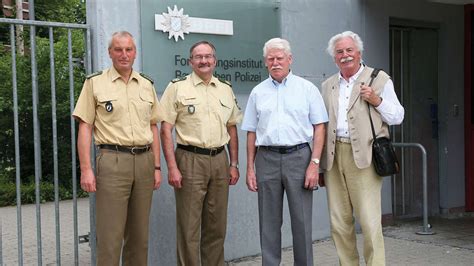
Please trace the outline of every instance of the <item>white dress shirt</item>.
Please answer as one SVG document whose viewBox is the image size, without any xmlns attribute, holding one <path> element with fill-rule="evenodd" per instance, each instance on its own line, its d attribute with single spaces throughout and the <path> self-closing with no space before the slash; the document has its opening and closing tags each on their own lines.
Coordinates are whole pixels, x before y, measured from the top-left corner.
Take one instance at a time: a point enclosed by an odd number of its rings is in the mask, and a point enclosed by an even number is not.
<svg viewBox="0 0 474 266">
<path fill-rule="evenodd" d="M 402 123 L 404 116 L 404 108 L 400 103 L 394 90 L 393 80 L 389 79 L 384 86 L 379 97 L 382 97 L 382 101 L 380 105 L 375 108 L 381 115 L 383 121 L 389 125 L 396 125 Z M 361 66 L 356 74 L 349 78 L 349 82 L 345 80 L 339 72 L 339 85 L 338 114 L 336 135 L 339 137 L 344 137 L 349 138 L 350 134 L 348 129 L 347 114 L 349 103 L 349 99 L 355 82 L 362 72 L 365 67 L 362 64 Z"/>
<path fill-rule="evenodd" d="M 290 72 L 286 78 L 280 83 L 274 80 L 270 77 L 259 84 L 252 91 L 248 100 L 242 125 L 242 130 L 256 132 L 256 146 L 264 145 L 267 146 L 291 146 L 307 142 L 311 142 L 313 138 L 313 125 L 328 122 L 328 117 L 327 112 L 321 95 L 317 87 L 310 82 L 298 76 L 294 75 Z"/>
</svg>

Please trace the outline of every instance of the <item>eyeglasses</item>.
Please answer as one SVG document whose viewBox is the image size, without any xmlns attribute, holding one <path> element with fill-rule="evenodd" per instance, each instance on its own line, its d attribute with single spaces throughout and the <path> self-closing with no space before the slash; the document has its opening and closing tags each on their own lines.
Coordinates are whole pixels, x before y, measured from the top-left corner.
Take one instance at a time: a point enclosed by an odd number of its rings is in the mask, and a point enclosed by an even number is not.
<svg viewBox="0 0 474 266">
<path fill-rule="evenodd" d="M 192 56 L 192 59 L 197 61 L 201 61 L 203 59 L 209 60 L 214 58 L 214 55 L 212 54 L 207 54 L 205 55 L 196 55 Z"/>
</svg>

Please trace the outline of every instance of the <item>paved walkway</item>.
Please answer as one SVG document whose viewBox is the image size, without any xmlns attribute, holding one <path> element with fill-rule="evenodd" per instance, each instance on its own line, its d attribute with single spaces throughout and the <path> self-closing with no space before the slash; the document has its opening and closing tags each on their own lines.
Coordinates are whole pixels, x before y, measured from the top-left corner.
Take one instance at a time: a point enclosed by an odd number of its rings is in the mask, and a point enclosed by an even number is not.
<svg viewBox="0 0 474 266">
<path fill-rule="evenodd" d="M 453 216 L 446 218 L 436 218 L 429 220 L 433 228 L 434 235 L 419 235 L 415 233 L 423 230 L 421 221 L 399 223 L 398 225 L 390 226 L 384 228 L 384 235 L 386 254 L 386 265 L 425 265 L 429 266 L 440 265 L 474 265 L 474 217 L 470 215 L 466 216 Z M 314 242 L 313 246 L 314 262 L 315 265 L 338 265 L 337 255 L 332 240 L 327 239 Z M 229 262 L 228 265 L 254 266 L 261 265 L 261 257 L 257 256 Z M 282 256 L 282 265 L 288 266 L 293 265 L 292 254 L 292 249 L 284 249 Z M 357 235 L 359 251 L 361 255 L 360 265 L 365 265 L 362 256 L 362 234 Z"/>
<path fill-rule="evenodd" d="M 474 265 L 474 215 L 465 215 L 461 217 L 436 218 L 429 221 L 433 226 L 434 235 L 416 235 L 416 231 L 421 231 L 421 221 L 405 222 L 384 228 L 387 265 Z M 1 252 L 4 266 L 18 265 L 16 206 L 0 208 L 1 229 L 0 236 Z M 56 265 L 54 203 L 41 204 L 41 210 L 43 257 L 42 261 L 43 265 Z M 73 265 L 74 254 L 73 247 L 73 227 L 72 214 L 73 210 L 72 201 L 62 201 L 60 205 L 60 223 L 61 259 L 62 265 Z M 35 205 L 26 205 L 22 207 L 23 225 L 23 257 L 24 265 L 37 265 L 36 230 L 36 212 Z M 338 265 L 336 251 L 330 238 L 314 242 L 313 246 L 315 265 Z M 78 199 L 78 226 L 79 236 L 89 233 L 89 208 L 88 199 Z M 261 256 L 255 256 L 232 261 L 225 263 L 229 265 L 251 266 L 261 265 Z M 88 243 L 79 244 L 79 265 L 90 265 L 90 251 Z M 293 265 L 292 248 L 283 249 L 282 260 L 282 265 Z M 362 236 L 358 234 L 359 247 L 362 247 Z M 361 265 L 364 265 L 363 258 L 361 258 Z"/>
<path fill-rule="evenodd" d="M 17 207 L 0 207 L 1 232 L 2 244 L 3 266 L 9 266 L 18 265 L 17 216 Z M 45 203 L 41 205 L 41 221 L 42 265 L 56 265 L 56 236 L 55 213 L 55 207 L 54 203 Z M 22 212 L 23 257 L 23 265 L 38 265 L 37 236 L 36 205 L 22 205 Z M 71 200 L 61 201 L 59 209 L 60 217 L 60 241 L 61 261 L 62 265 L 74 265 L 74 259 L 73 204 Z M 78 235 L 84 235 L 89 233 L 89 199 L 78 199 Z M 90 249 L 88 243 L 79 244 L 79 265 L 90 265 Z"/>
</svg>

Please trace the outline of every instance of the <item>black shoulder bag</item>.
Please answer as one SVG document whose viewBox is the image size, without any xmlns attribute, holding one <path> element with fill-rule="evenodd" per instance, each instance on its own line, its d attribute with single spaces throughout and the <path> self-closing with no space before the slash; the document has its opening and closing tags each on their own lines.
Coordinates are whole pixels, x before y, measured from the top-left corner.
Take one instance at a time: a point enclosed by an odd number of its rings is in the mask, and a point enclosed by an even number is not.
<svg viewBox="0 0 474 266">
<path fill-rule="evenodd" d="M 369 116 L 373 138 L 372 149 L 372 159 L 374 163 L 375 169 L 378 175 L 383 176 L 387 176 L 397 174 L 399 171 L 399 163 L 395 151 L 393 147 L 390 139 L 386 137 L 376 137 L 374 128 L 370 112 L 370 104 L 367 102 L 369 112 Z M 371 78 L 369 85 L 370 86 L 380 70 L 381 69 L 374 69 L 370 76 Z"/>
</svg>

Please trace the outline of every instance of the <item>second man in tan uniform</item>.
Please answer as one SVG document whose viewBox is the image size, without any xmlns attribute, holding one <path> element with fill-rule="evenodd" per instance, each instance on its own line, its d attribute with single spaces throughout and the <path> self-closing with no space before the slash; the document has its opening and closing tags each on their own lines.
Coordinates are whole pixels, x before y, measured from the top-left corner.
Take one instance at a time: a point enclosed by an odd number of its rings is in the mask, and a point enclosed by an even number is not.
<svg viewBox="0 0 474 266">
<path fill-rule="evenodd" d="M 190 62 L 193 72 L 188 76 L 174 80 L 169 84 L 162 97 L 161 101 L 164 111 L 161 133 L 163 149 L 168 167 L 168 181 L 175 189 L 177 220 L 177 259 L 178 265 L 224 265 L 224 242 L 226 233 L 228 196 L 229 186 L 236 184 L 239 178 L 238 163 L 238 141 L 236 124 L 240 122 L 242 116 L 230 84 L 213 76 L 216 65 L 215 47 L 209 42 L 202 41 L 193 45 L 190 50 Z M 176 127 L 177 150 L 174 150 L 172 131 Z M 229 144 L 230 164 L 225 148 L 225 144 Z"/>
</svg>

